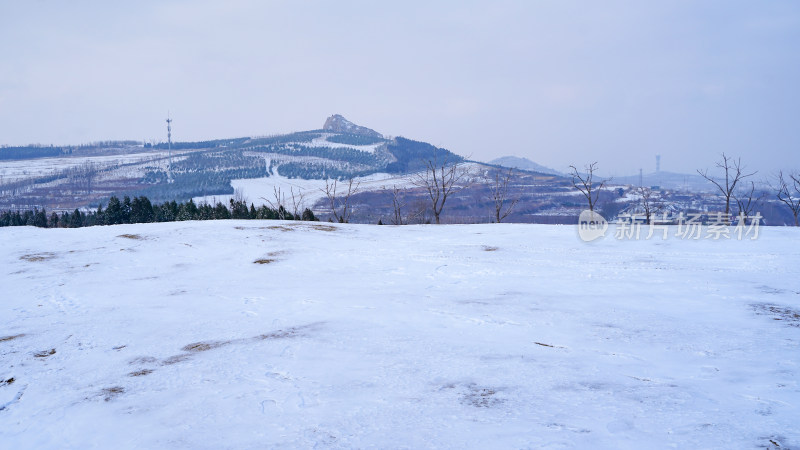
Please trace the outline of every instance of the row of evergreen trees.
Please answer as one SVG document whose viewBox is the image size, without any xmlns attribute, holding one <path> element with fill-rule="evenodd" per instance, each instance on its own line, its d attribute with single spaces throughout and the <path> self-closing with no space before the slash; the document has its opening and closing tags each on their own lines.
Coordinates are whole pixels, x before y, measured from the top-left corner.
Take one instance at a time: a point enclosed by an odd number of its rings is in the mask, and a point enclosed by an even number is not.
<svg viewBox="0 0 800 450">
<path fill-rule="evenodd" d="M 45 210 L 9 211 L 0 212 L 0 227 L 13 226 L 34 226 L 44 228 L 75 228 L 99 225 L 182 221 L 191 220 L 252 219 L 317 221 L 312 211 L 307 208 L 300 214 L 294 215 L 281 206 L 277 209 L 262 206 L 257 208 L 251 203 L 249 207 L 245 202 L 231 199 L 228 206 L 220 202 L 215 205 L 205 204 L 196 205 L 192 200 L 180 203 L 175 201 L 153 204 L 146 196 L 134 197 L 132 200 L 126 195 L 121 202 L 116 196 L 112 196 L 104 210 L 101 204 L 96 211 L 83 212 L 76 208 L 73 212 L 51 213 L 49 216 Z"/>
</svg>

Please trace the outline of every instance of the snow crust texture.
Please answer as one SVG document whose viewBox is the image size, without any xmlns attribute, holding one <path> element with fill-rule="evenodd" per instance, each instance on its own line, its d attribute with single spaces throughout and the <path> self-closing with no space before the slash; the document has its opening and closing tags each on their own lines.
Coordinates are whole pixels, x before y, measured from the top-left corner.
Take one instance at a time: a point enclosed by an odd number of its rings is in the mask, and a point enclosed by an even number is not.
<svg viewBox="0 0 800 450">
<path fill-rule="evenodd" d="M 800 298 L 798 229 L 767 228 L 756 241 L 671 240 L 580 242 L 574 227 L 536 225 L 382 226 L 264 221 L 219 221 L 115 226 L 74 229 L 0 228 L 0 448 L 797 448 L 800 444 Z"/>
</svg>

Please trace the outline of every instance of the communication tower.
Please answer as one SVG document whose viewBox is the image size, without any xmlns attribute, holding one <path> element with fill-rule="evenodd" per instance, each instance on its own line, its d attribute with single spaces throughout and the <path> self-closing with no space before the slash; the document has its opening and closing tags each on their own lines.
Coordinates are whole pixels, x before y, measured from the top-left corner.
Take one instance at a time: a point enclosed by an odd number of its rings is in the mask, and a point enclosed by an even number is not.
<svg viewBox="0 0 800 450">
<path fill-rule="evenodd" d="M 168 118 L 166 119 L 168 135 L 168 183 L 172 183 L 173 181 L 171 170 L 172 165 L 171 152 L 171 124 L 172 120 L 169 116 L 169 111 L 168 113 Z"/>
</svg>

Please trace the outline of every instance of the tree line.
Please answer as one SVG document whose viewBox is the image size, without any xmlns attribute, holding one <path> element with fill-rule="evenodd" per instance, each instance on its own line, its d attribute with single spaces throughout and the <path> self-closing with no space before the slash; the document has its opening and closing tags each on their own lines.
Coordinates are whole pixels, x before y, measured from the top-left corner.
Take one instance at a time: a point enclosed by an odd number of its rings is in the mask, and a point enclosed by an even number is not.
<svg viewBox="0 0 800 450">
<path fill-rule="evenodd" d="M 254 219 L 271 220 L 290 220 L 319 221 L 308 207 L 301 213 L 292 214 L 281 205 L 276 209 L 265 206 L 256 207 L 251 203 L 249 207 L 245 201 L 231 199 L 228 205 L 219 202 L 215 205 L 204 203 L 198 205 L 191 201 L 178 203 L 174 201 L 154 204 L 145 196 L 131 198 L 126 196 L 120 201 L 118 197 L 112 195 L 104 210 L 101 204 L 96 210 L 86 212 L 76 209 L 72 212 L 52 212 L 49 216 L 45 208 L 21 211 L 0 211 L 0 227 L 15 226 L 34 226 L 42 228 L 76 228 L 101 225 L 168 222 L 194 220 Z"/>
</svg>

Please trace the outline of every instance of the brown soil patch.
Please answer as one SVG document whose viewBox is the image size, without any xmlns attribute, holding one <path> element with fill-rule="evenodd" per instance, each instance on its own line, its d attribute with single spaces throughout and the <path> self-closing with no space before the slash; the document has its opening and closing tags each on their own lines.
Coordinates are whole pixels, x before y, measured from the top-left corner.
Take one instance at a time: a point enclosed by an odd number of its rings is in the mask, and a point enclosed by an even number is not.
<svg viewBox="0 0 800 450">
<path fill-rule="evenodd" d="M 182 354 L 174 355 L 163 360 L 162 363 L 164 365 L 170 365 L 182 362 L 188 360 L 191 356 L 190 354 L 186 353 Z"/>
<path fill-rule="evenodd" d="M 117 237 L 135 240 L 144 240 L 145 238 L 140 235 L 136 234 L 122 234 L 118 236 Z"/>
<path fill-rule="evenodd" d="M 57 256 L 51 252 L 44 252 L 42 253 L 28 254 L 20 257 L 20 259 L 25 261 L 32 262 L 38 262 L 53 259 Z"/>
<path fill-rule="evenodd" d="M 147 356 L 145 357 L 138 357 L 130 360 L 129 363 L 130 365 L 149 364 L 155 363 L 158 361 L 156 358 Z"/>
<path fill-rule="evenodd" d="M 101 395 L 104 396 L 104 400 L 107 402 L 112 400 L 117 396 L 125 392 L 125 388 L 118 386 L 113 387 L 105 388 L 101 391 Z"/>
<path fill-rule="evenodd" d="M 280 225 L 277 225 L 273 226 L 268 226 L 263 228 L 265 229 L 276 230 L 284 232 L 292 231 L 292 228 L 287 226 Z"/>
<path fill-rule="evenodd" d="M 0 337 L 0 342 L 10 341 L 21 337 L 25 336 L 25 334 L 19 334 L 15 335 Z"/>
<path fill-rule="evenodd" d="M 495 251 L 496 251 L 500 248 L 493 246 L 483 246 L 483 250 L 488 252 Z"/>
<path fill-rule="evenodd" d="M 128 376 L 135 377 L 148 375 L 154 371 L 151 369 L 140 369 L 142 370 L 135 371 L 128 374 Z"/>
<path fill-rule="evenodd" d="M 766 315 L 772 317 L 773 320 L 785 322 L 788 326 L 796 327 L 800 327 L 800 310 L 798 310 L 779 305 L 766 303 L 764 304 L 753 304 L 752 307 L 758 315 Z"/>
<path fill-rule="evenodd" d="M 221 347 L 225 345 L 230 344 L 230 341 L 207 341 L 205 342 L 198 342 L 189 344 L 183 347 L 181 350 L 191 352 L 202 352 Z"/>
<path fill-rule="evenodd" d="M 319 224 L 311 224 L 313 225 L 308 225 L 309 227 L 317 230 L 331 232 L 339 230 L 336 226 Z"/>
<path fill-rule="evenodd" d="M 51 350 L 46 350 L 34 353 L 34 357 L 41 358 L 49 357 L 50 356 L 56 353 L 56 349 L 49 349 Z"/>
<path fill-rule="evenodd" d="M 261 258 L 263 259 L 258 259 L 254 261 L 254 263 L 259 264 L 268 264 L 272 263 L 276 261 L 277 260 L 273 259 Z"/>
</svg>

